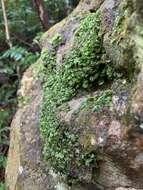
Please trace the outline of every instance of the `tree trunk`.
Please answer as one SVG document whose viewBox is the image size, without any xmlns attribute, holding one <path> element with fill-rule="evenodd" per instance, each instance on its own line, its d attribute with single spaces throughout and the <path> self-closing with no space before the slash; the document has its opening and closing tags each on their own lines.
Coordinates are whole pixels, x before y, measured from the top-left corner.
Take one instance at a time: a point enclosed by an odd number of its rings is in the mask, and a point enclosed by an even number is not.
<svg viewBox="0 0 143 190">
<path fill-rule="evenodd" d="M 8 25 L 8 21 L 6 13 L 5 3 L 4 0 L 1 0 L 2 8 L 3 16 L 4 20 L 5 30 L 6 40 L 10 48 L 12 47 L 12 43 L 10 38 L 10 34 Z"/>
<path fill-rule="evenodd" d="M 49 28 L 48 15 L 45 9 L 43 0 L 33 0 L 33 3 L 35 7 L 37 12 L 42 25 L 45 30 L 47 30 Z"/>
</svg>

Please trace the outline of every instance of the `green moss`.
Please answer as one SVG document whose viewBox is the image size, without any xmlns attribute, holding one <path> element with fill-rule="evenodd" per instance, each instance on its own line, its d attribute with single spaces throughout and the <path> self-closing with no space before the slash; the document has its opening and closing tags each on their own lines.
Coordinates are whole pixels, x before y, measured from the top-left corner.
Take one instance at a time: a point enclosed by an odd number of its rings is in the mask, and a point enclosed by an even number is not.
<svg viewBox="0 0 143 190">
<path fill-rule="evenodd" d="M 58 45 L 59 47 L 59 45 L 62 41 L 62 36 L 58 33 L 56 33 L 50 41 L 50 42 L 54 47 L 55 49 Z"/>
<path fill-rule="evenodd" d="M 134 55 L 134 48 L 135 46 L 133 38 L 132 40 L 133 32 L 135 27 L 133 22 L 135 22 L 134 19 L 135 18 L 133 15 L 133 2 L 132 4 L 130 0 L 123 0 L 120 4 L 118 8 L 118 14 L 115 19 L 112 33 L 110 37 L 112 45 L 112 54 L 114 58 L 114 60 L 116 64 L 116 68 L 119 69 L 122 74 L 123 75 L 130 81 L 132 81 L 135 69 L 135 62 L 136 62 L 133 55 Z"/>
<path fill-rule="evenodd" d="M 79 108 L 73 113 L 74 115 L 74 116 L 78 117 L 78 116 L 82 109 L 83 110 L 92 110 L 92 112 L 98 112 L 102 111 L 103 108 L 111 107 L 112 103 L 112 94 L 113 94 L 112 90 L 108 89 L 104 90 L 101 90 L 96 93 L 96 95 L 90 95 L 85 98 L 82 102 Z"/>
<path fill-rule="evenodd" d="M 120 2 L 122 3 L 120 4 L 118 12 L 119 12 L 117 17 L 115 18 L 113 30 L 112 35 L 112 43 L 117 45 L 118 44 L 126 37 L 126 34 L 128 30 L 128 24 L 131 12 L 127 1 L 122 1 L 124 2 Z"/>
<path fill-rule="evenodd" d="M 39 80 L 39 78 L 42 82 L 43 81 L 45 77 L 44 70 L 45 72 L 45 67 L 42 63 L 41 57 L 36 63 L 36 64 L 33 65 L 33 75 L 35 80 Z"/>
<path fill-rule="evenodd" d="M 96 141 L 96 135 L 92 132 L 94 131 L 90 132 L 92 131 L 85 131 L 87 132 L 83 132 L 85 133 L 81 135 L 79 140 L 81 145 L 88 151 L 90 152 L 91 151 L 95 150 L 95 146 L 93 149 L 93 145 L 91 143 L 92 140 Z M 89 162 L 88 160 L 87 162 Z"/>
<path fill-rule="evenodd" d="M 61 106 L 77 94 L 79 89 L 88 89 L 94 86 L 98 86 L 102 84 L 106 81 L 112 79 L 112 68 L 110 64 L 106 59 L 106 54 L 104 49 L 102 45 L 102 36 L 100 33 L 100 12 L 90 13 L 82 20 L 78 30 L 77 30 L 75 34 L 73 46 L 69 53 L 65 55 L 62 66 L 61 64 L 57 70 L 56 65 L 56 55 L 57 41 L 57 37 L 51 41 L 56 42 L 50 50 L 43 50 L 41 58 L 42 58 L 45 66 L 44 73 L 45 76 L 44 81 L 43 90 L 44 88 L 44 98 L 42 107 L 41 112 L 41 132 L 44 143 L 44 154 L 45 158 L 56 171 L 66 175 L 67 177 L 71 175 L 71 171 L 73 168 L 84 167 L 91 167 L 92 164 L 96 162 L 96 153 L 91 152 L 87 151 L 79 142 L 79 134 L 77 126 L 68 126 L 60 121 L 58 117 L 58 108 Z M 77 176 L 71 176 L 74 177 L 79 177 Z"/>
<path fill-rule="evenodd" d="M 58 107 L 58 111 L 61 112 L 61 111 L 66 112 L 70 111 L 70 107 L 69 107 L 68 103 L 64 103 Z"/>
<path fill-rule="evenodd" d="M 25 96 L 20 96 L 18 97 L 18 101 L 19 107 L 21 107 L 27 105 L 29 102 L 30 104 L 30 102 L 32 98 L 33 97 Z"/>
<path fill-rule="evenodd" d="M 100 111 L 101 111 L 102 108 L 106 107 L 110 107 L 112 103 L 112 91 L 110 90 L 104 90 L 106 91 L 101 91 L 98 95 L 94 96 L 94 103 L 93 112 Z"/>
</svg>

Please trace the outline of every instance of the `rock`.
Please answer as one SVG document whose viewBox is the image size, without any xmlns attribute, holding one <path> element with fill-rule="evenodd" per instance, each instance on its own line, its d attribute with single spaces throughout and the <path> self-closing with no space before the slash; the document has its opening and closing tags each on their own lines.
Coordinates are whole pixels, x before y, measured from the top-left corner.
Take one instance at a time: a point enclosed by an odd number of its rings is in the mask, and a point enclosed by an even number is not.
<svg viewBox="0 0 143 190">
<path fill-rule="evenodd" d="M 143 184 L 143 101 L 142 97 L 143 91 L 143 71 L 142 63 L 143 57 L 142 15 L 142 2 L 138 0 L 119 1 L 113 0 L 98 1 L 81 0 L 78 6 L 70 16 L 50 29 L 42 38 L 41 45 L 43 48 L 40 60 L 26 71 L 21 82 L 21 88 L 18 92 L 22 101 L 12 122 L 10 147 L 6 171 L 6 188 L 12 190 L 99 190 L 143 190 Z M 101 20 L 99 27 L 100 31 L 97 35 L 94 27 L 95 36 L 98 49 L 94 48 L 96 67 L 91 69 L 93 62 L 93 55 L 91 43 L 95 38 L 89 40 L 83 53 L 84 42 L 79 43 L 78 52 L 68 63 L 64 69 L 65 60 L 69 54 L 77 49 L 75 41 L 80 36 L 79 29 L 86 35 L 85 41 L 91 36 L 86 34 L 88 25 L 94 18 L 89 17 L 88 23 L 84 22 L 88 15 L 96 16 L 99 9 Z M 81 66 L 80 74 L 74 75 L 84 59 L 88 67 Z M 51 85 L 59 85 L 58 81 L 52 83 L 58 75 L 63 86 L 57 87 Z M 45 80 L 51 79 L 50 83 L 42 84 L 41 79 L 44 74 Z M 90 91 L 85 88 L 90 80 L 92 87 Z M 45 95 L 45 85 L 52 87 Z M 71 65 L 75 70 L 70 70 L 71 61 L 76 65 Z M 67 70 L 71 71 L 64 77 Z M 52 99 L 47 103 L 49 96 Z M 44 157 L 49 160 L 44 162 Z M 53 75 L 53 67 L 56 70 Z M 52 67 L 50 71 L 46 68 Z M 94 29 L 90 28 L 90 33 Z M 43 114 L 43 104 L 45 105 Z M 100 80 L 104 78 L 109 80 Z M 42 150 L 44 150 L 44 155 L 42 154 Z M 92 73 L 95 68 L 96 72 Z M 98 24 L 98 16 L 96 22 Z M 50 108 L 50 112 L 46 111 Z M 49 159 L 49 154 L 52 155 Z"/>
<path fill-rule="evenodd" d="M 9 154 L 7 163 L 6 176 L 7 189 L 34 190 L 50 189 L 54 186 L 54 182 L 50 174 L 47 176 L 46 166 L 42 162 L 42 153 L 40 136 L 38 127 L 39 121 L 39 107 L 42 100 L 42 93 L 41 88 L 40 81 L 34 80 L 33 71 L 33 65 L 25 73 L 23 79 L 21 83 L 21 95 L 23 98 L 27 98 L 28 102 L 24 103 L 24 105 L 19 108 L 13 120 L 11 130 L 11 141 L 9 150 Z"/>
</svg>

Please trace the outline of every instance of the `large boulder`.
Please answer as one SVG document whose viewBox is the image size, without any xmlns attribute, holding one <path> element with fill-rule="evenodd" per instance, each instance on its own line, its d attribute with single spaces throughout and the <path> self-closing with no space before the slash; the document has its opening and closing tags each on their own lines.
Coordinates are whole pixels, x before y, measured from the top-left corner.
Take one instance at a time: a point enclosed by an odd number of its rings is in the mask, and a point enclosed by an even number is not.
<svg viewBox="0 0 143 190">
<path fill-rule="evenodd" d="M 143 47 L 142 10 L 143 4 L 141 0 L 129 0 L 125 1 L 117 0 L 81 0 L 77 8 L 65 19 L 61 22 L 57 24 L 44 34 L 41 40 L 42 53 L 40 59 L 26 71 L 21 82 L 21 87 L 19 91 L 19 108 L 13 120 L 11 129 L 10 144 L 6 173 L 6 186 L 7 190 L 96 190 L 139 190 L 143 189 L 143 95 Z"/>
</svg>

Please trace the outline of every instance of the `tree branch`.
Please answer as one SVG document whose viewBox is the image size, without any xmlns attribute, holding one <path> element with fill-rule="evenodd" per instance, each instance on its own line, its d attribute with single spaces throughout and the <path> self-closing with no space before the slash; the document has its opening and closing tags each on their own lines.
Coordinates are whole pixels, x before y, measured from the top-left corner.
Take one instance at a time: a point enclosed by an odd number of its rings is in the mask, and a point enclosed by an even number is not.
<svg viewBox="0 0 143 190">
<path fill-rule="evenodd" d="M 10 48 L 12 47 L 12 42 L 11 41 L 9 29 L 8 25 L 8 21 L 6 13 L 5 3 L 4 0 L 1 0 L 3 15 L 4 20 L 5 30 L 6 40 Z"/>
<path fill-rule="evenodd" d="M 49 29 L 48 15 L 45 9 L 43 0 L 33 0 L 33 3 L 35 7 L 37 12 L 42 25 L 45 30 Z"/>
</svg>

